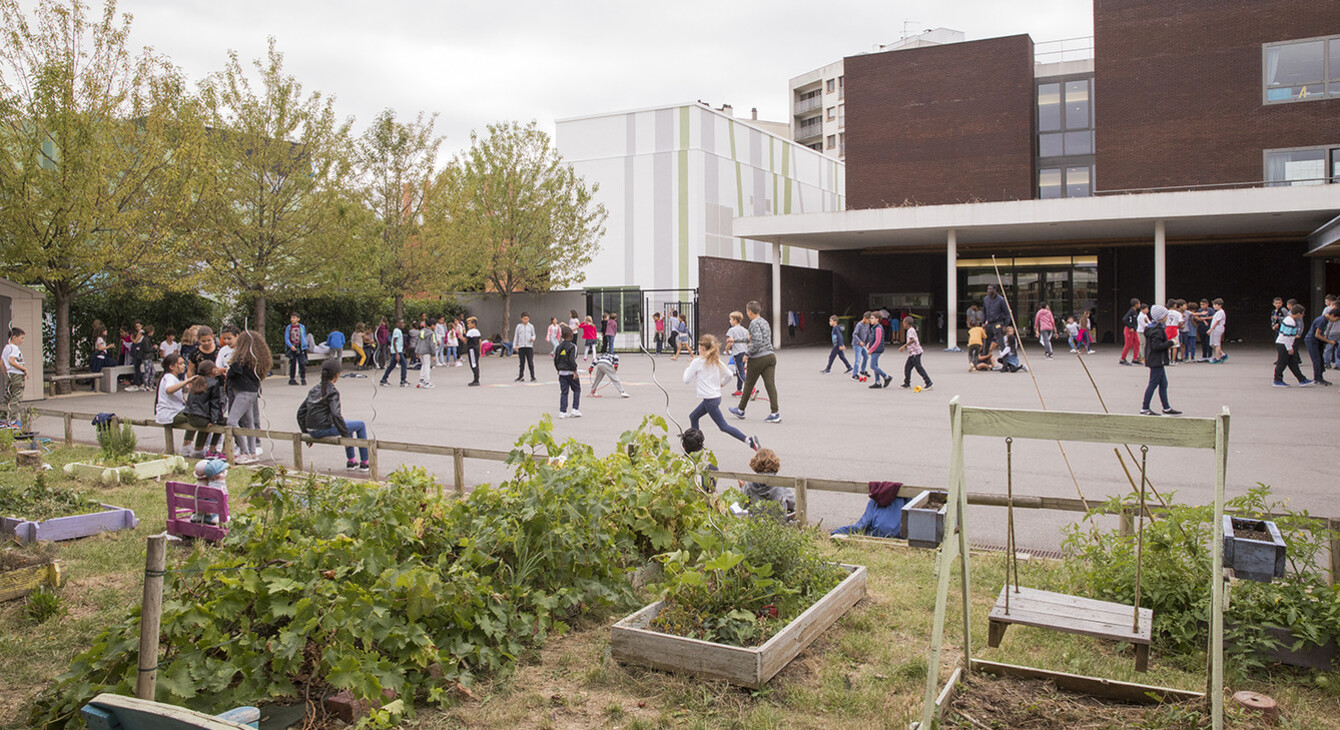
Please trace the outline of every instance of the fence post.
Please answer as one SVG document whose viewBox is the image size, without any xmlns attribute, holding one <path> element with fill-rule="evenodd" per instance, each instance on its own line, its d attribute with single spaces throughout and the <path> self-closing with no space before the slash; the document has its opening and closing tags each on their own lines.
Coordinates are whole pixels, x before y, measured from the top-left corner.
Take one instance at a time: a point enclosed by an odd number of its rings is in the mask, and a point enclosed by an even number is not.
<svg viewBox="0 0 1340 730">
<path fill-rule="evenodd" d="M 73 414 L 67 411 L 63 416 L 64 432 L 64 442 L 66 446 L 72 446 L 74 442 L 73 431 Z"/>
<path fill-rule="evenodd" d="M 142 605 L 136 696 L 150 701 L 154 700 L 159 649 L 163 578 L 165 567 L 166 534 L 160 534 L 148 537 Z"/>
<path fill-rule="evenodd" d="M 369 451 L 369 467 L 371 480 L 375 481 L 379 481 L 378 456 L 378 443 L 375 439 L 371 441 Z"/>
<path fill-rule="evenodd" d="M 452 449 L 454 473 L 454 485 L 455 491 L 458 497 L 463 497 L 465 493 L 464 474 L 464 453 L 462 448 L 457 447 Z"/>
<path fill-rule="evenodd" d="M 295 470 L 299 471 L 303 471 L 302 449 L 303 443 L 301 433 L 294 433 L 292 437 L 293 451 L 293 459 Z"/>
<path fill-rule="evenodd" d="M 807 503 L 808 479 L 801 477 L 795 479 L 796 517 L 799 526 L 803 528 L 807 526 Z"/>
<path fill-rule="evenodd" d="M 231 464 L 234 462 L 234 436 L 233 427 L 229 426 L 225 426 L 223 438 L 224 442 L 223 447 L 223 452 L 225 456 L 225 460 Z"/>
<path fill-rule="evenodd" d="M 1332 518 L 1329 522 L 1329 527 L 1331 531 L 1331 538 L 1329 542 L 1331 578 L 1332 585 L 1340 581 L 1340 519 Z"/>
<path fill-rule="evenodd" d="M 175 439 L 173 426 L 170 424 L 163 425 L 165 444 L 165 453 L 169 455 L 176 455 Z"/>
<path fill-rule="evenodd" d="M 1131 511 L 1128 506 L 1123 505 L 1119 516 L 1120 520 L 1119 535 L 1129 537 L 1134 536 L 1135 532 L 1134 527 L 1134 518 Z"/>
</svg>

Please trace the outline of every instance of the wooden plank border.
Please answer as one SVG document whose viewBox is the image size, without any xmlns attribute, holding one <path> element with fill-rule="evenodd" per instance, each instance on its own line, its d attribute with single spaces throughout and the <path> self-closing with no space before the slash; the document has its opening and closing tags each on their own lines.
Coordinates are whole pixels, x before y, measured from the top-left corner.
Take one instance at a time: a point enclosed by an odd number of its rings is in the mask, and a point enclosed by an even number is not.
<svg viewBox="0 0 1340 730">
<path fill-rule="evenodd" d="M 1171 447 L 1213 449 L 1216 444 L 1217 418 L 1166 418 L 1135 415 L 1050 411 L 1035 411 L 962 407 L 963 435 L 968 436 L 990 436 L 1062 441 L 1141 444 Z"/>
</svg>

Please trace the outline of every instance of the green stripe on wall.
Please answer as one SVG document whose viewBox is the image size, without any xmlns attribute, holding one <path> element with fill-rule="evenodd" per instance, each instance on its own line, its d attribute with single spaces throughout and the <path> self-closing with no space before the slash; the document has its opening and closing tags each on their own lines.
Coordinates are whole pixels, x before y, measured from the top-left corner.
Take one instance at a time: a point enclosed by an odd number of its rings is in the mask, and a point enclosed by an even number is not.
<svg viewBox="0 0 1340 730">
<path fill-rule="evenodd" d="M 736 127 L 733 119 L 728 121 L 728 126 L 730 134 L 730 140 L 731 158 L 734 162 L 735 168 L 735 179 L 737 190 L 737 216 L 744 216 L 744 209 L 742 183 L 742 165 L 737 156 L 736 141 Z M 746 259 L 746 248 L 743 238 L 739 243 L 741 260 Z"/>
<path fill-rule="evenodd" d="M 689 246 L 689 215 L 688 150 L 690 139 L 690 107 L 684 105 L 680 110 L 680 126 L 679 149 L 677 154 L 678 168 L 678 218 L 679 288 L 688 288 L 690 279 L 689 274 L 690 257 Z"/>
</svg>

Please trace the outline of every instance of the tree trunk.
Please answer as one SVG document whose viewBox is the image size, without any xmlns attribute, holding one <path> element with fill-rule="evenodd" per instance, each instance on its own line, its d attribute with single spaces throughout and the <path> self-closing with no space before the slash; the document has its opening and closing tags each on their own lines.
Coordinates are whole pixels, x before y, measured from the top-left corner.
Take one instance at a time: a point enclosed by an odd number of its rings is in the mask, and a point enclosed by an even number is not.
<svg viewBox="0 0 1340 730">
<path fill-rule="evenodd" d="M 403 312 L 404 298 L 403 293 L 396 293 L 394 296 L 394 317 L 396 320 L 403 318 Z"/>
<path fill-rule="evenodd" d="M 62 288 L 57 287 L 49 290 L 56 302 L 55 352 L 54 361 L 57 375 L 67 375 L 71 372 L 72 352 L 70 317 L 71 296 Z M 72 381 L 55 382 L 53 392 L 63 394 L 72 392 Z"/>
<path fill-rule="evenodd" d="M 267 299 L 263 291 L 255 299 L 253 305 L 253 313 L 254 329 L 262 334 L 263 342 L 266 335 L 266 307 Z"/>
<path fill-rule="evenodd" d="M 502 315 L 502 328 L 501 333 L 504 340 L 509 340 L 510 308 L 511 292 L 505 289 L 501 294 L 503 306 Z"/>
</svg>

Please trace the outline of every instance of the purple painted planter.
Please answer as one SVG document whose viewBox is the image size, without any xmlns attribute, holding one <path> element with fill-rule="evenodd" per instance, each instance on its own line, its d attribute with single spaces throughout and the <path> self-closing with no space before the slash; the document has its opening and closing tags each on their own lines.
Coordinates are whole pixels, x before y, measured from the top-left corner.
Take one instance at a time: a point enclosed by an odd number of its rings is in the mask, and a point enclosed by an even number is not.
<svg viewBox="0 0 1340 730">
<path fill-rule="evenodd" d="M 135 528 L 139 521 L 130 509 L 101 504 L 102 511 L 79 515 L 60 517 L 38 522 L 29 521 L 10 517 L 0 518 L 0 535 L 12 537 L 22 544 L 38 541 L 60 541 L 85 537 L 104 532 Z"/>
</svg>

